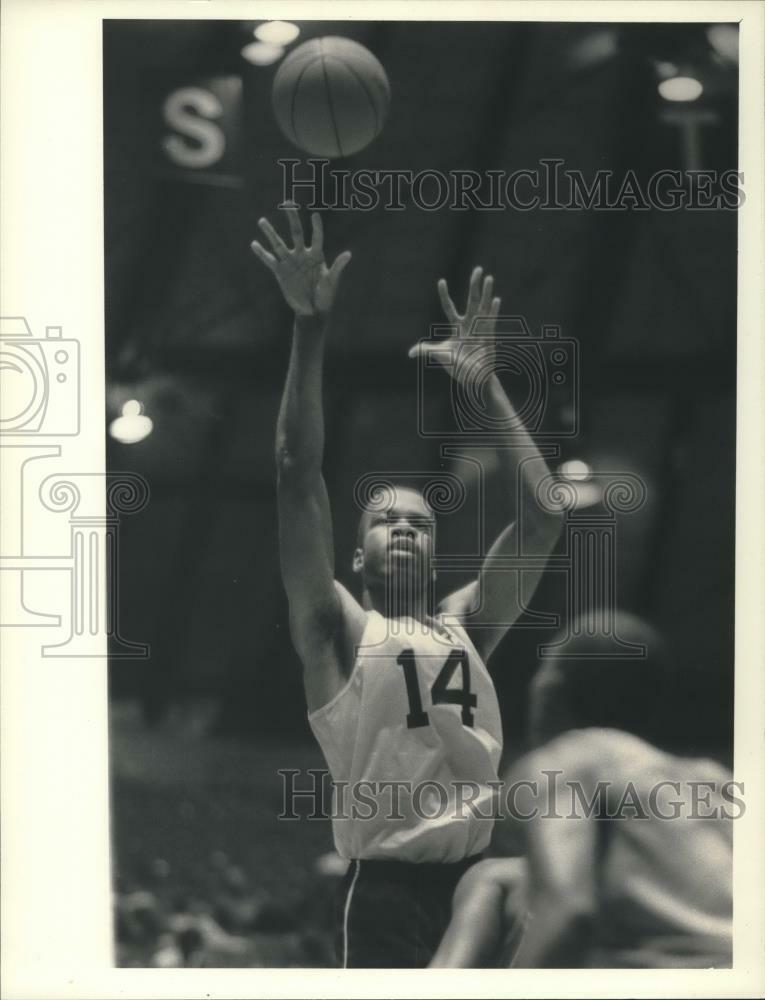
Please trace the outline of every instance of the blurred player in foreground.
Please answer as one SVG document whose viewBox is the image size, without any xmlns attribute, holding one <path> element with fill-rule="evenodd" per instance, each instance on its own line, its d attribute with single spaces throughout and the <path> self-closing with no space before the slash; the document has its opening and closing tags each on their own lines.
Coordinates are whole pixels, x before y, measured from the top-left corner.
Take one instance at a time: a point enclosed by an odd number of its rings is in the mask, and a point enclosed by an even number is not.
<svg viewBox="0 0 765 1000">
<path fill-rule="evenodd" d="M 502 559 L 516 552 L 515 522 L 511 521 L 490 548 L 477 579 L 433 606 L 434 514 L 420 492 L 391 484 L 362 512 L 352 569 L 362 584 L 360 601 L 335 579 L 331 512 L 323 475 L 322 364 L 329 312 L 349 253 L 341 253 L 329 268 L 324 261 L 321 217 L 313 215 L 311 245 L 307 247 L 297 208 L 286 208 L 293 244 L 289 248 L 266 219 L 259 222 L 273 252 L 254 242 L 253 252 L 273 273 L 295 315 L 291 357 L 277 425 L 276 450 L 282 574 L 289 601 L 291 636 L 302 662 L 310 724 L 326 758 L 333 780 L 350 792 L 332 826 L 337 851 L 351 863 L 342 885 L 338 918 L 338 959 L 344 967 L 420 967 L 429 963 L 447 925 L 456 881 L 488 845 L 494 820 L 477 816 L 460 798 L 460 788 L 471 782 L 480 803 L 496 776 L 503 740 L 497 696 L 485 663 L 517 615 L 519 573 L 503 571 Z M 520 423 L 495 373 L 485 383 L 486 406 L 494 420 L 513 427 L 518 448 L 497 450 L 505 471 L 520 481 L 528 550 L 547 557 L 559 535 L 560 517 L 540 509 L 535 499 L 538 485 L 549 472 L 542 456 Z M 458 353 L 483 317 L 482 334 L 493 334 L 500 302 L 493 295 L 493 281 L 476 268 L 472 274 L 465 314 L 459 315 L 442 280 L 438 292 L 455 336 L 438 344 L 441 358 L 452 348 Z M 470 342 L 471 368 L 492 366 L 493 342 L 491 336 Z M 456 363 L 449 369 L 457 379 L 466 370 Z M 410 354 L 430 349 L 423 341 Z M 516 518 L 511 499 L 507 516 Z"/>
<path fill-rule="evenodd" d="M 647 659 L 591 659 L 592 639 L 583 658 L 544 660 L 532 684 L 530 707 L 532 738 L 537 748 L 513 765 L 505 781 L 517 789 L 511 807 L 495 828 L 495 851 L 513 856 L 482 861 L 462 878 L 455 893 L 452 922 L 431 965 L 435 967 L 543 967 L 688 968 L 731 967 L 732 820 L 744 810 L 729 772 L 712 760 L 678 756 L 662 750 L 651 741 L 660 739 L 661 694 L 667 671 L 661 640 L 647 624 L 620 613 L 616 631 L 621 638 L 647 647 Z M 569 642 L 566 653 L 575 656 L 577 649 Z"/>
</svg>

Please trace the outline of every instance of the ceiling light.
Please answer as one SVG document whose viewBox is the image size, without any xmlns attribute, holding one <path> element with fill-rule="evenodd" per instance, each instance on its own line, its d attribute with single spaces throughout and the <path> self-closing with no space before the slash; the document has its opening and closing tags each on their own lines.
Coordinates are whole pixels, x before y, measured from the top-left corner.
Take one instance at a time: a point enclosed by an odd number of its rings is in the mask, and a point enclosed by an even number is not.
<svg viewBox="0 0 765 1000">
<path fill-rule="evenodd" d="M 677 76 L 661 81 L 658 85 L 659 94 L 666 100 L 677 102 L 689 102 L 698 99 L 703 91 L 703 86 L 698 80 L 692 77 Z"/>
<path fill-rule="evenodd" d="M 558 469 L 558 473 L 564 478 L 575 481 L 586 481 L 590 479 L 593 471 L 590 465 L 582 460 L 576 459 L 572 459 L 563 462 Z"/>
<path fill-rule="evenodd" d="M 251 63 L 260 66 L 265 66 L 270 65 L 278 61 L 284 55 L 284 48 L 278 45 L 258 41 L 249 44 L 241 50 L 241 55 Z"/>
<path fill-rule="evenodd" d="M 153 421 L 147 416 L 143 415 L 141 403 L 136 399 L 126 400 L 122 407 L 121 415 L 111 422 L 109 429 L 110 435 L 122 444 L 135 444 L 147 437 L 153 431 Z"/>
<path fill-rule="evenodd" d="M 294 41 L 300 33 L 300 29 L 295 24 L 288 22 L 275 20 L 277 21 L 267 21 L 259 25 L 254 32 L 256 38 L 263 42 L 270 43 L 276 45 L 288 45 Z"/>
</svg>

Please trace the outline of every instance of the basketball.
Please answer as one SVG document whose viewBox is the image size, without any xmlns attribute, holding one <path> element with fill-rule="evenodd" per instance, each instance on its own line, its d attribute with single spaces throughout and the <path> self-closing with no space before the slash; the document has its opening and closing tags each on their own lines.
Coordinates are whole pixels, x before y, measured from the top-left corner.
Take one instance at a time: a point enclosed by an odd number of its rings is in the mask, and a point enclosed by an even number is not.
<svg viewBox="0 0 765 1000">
<path fill-rule="evenodd" d="M 385 71 L 378 59 L 361 44 L 343 37 L 323 37 L 303 43 L 285 59 L 275 76 L 273 88 L 273 107 L 277 121 L 284 135 L 300 149 L 310 154 L 331 158 L 344 157 L 360 151 L 370 144 L 382 130 L 390 104 L 390 88 Z"/>
</svg>

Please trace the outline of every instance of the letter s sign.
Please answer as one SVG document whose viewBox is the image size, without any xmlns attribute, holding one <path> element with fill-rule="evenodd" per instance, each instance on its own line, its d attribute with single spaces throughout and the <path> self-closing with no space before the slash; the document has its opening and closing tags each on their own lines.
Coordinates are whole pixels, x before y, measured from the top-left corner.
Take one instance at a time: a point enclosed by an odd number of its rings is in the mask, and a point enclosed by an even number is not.
<svg viewBox="0 0 765 1000">
<path fill-rule="evenodd" d="M 162 147 L 171 160 L 180 167 L 200 169 L 209 167 L 218 162 L 224 155 L 226 144 L 224 132 L 213 120 L 221 117 L 224 109 L 218 98 L 211 92 L 198 87 L 184 87 L 173 92 L 166 98 L 163 108 L 164 121 L 178 134 L 167 135 L 162 138 Z"/>
</svg>

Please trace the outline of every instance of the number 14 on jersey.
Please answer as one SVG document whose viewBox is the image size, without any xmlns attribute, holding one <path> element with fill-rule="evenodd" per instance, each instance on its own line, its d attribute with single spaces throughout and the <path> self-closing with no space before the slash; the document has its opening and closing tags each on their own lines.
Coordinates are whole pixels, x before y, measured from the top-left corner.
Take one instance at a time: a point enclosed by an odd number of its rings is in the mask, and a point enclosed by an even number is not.
<svg viewBox="0 0 765 1000">
<path fill-rule="evenodd" d="M 433 705 L 444 704 L 456 704 L 461 706 L 462 723 L 469 727 L 474 727 L 474 715 L 472 710 L 477 704 L 476 695 L 470 691 L 470 665 L 465 649 L 453 649 L 431 687 L 431 697 Z M 409 705 L 409 712 L 406 718 L 408 728 L 416 728 L 430 725 L 428 713 L 423 709 L 421 692 L 414 649 L 404 649 L 396 660 L 403 669 Z M 462 676 L 462 687 L 450 689 L 448 685 L 459 666 Z"/>
</svg>

